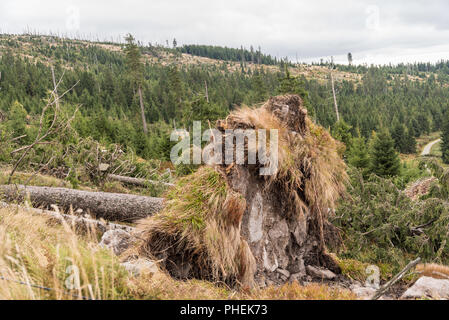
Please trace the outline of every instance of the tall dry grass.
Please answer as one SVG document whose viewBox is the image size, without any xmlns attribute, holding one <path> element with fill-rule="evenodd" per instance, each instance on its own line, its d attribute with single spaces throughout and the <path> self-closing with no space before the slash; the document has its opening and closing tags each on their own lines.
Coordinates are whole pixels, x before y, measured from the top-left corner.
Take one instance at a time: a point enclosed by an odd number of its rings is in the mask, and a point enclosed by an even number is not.
<svg viewBox="0 0 449 320">
<path fill-rule="evenodd" d="M 45 217 L 39 216 L 31 213 L 26 210 L 12 207 L 0 208 L 0 276 L 4 279 L 0 279 L 0 299 L 78 299 L 82 297 L 90 299 L 118 299 L 127 298 L 129 293 L 127 287 L 128 275 L 110 251 L 99 248 L 94 231 L 79 237 L 68 224 L 59 225 Z M 33 286 L 39 286 L 51 288 L 50 292 Z"/>
<path fill-rule="evenodd" d="M 325 285 L 316 284 L 303 287 L 296 283 L 287 285 L 280 288 L 270 287 L 265 289 L 246 291 L 235 291 L 225 286 L 199 280 L 179 281 L 161 272 L 154 275 L 146 274 L 139 277 L 132 277 L 128 275 L 112 252 L 99 247 L 97 238 L 91 233 L 80 235 L 75 233 L 69 225 L 59 225 L 47 217 L 38 215 L 17 207 L 0 208 L 0 276 L 9 280 L 0 279 L 0 300 L 42 300 L 49 299 L 70 300 L 86 298 L 93 299 L 181 299 L 196 300 L 219 299 L 310 299 L 314 300 L 341 299 L 355 299 L 354 295 L 347 291 L 329 288 Z M 70 290 L 66 285 L 66 281 L 74 272 L 66 272 L 71 264 L 79 268 L 80 289 Z M 49 291 L 34 287 L 35 285 L 53 289 Z"/>
</svg>

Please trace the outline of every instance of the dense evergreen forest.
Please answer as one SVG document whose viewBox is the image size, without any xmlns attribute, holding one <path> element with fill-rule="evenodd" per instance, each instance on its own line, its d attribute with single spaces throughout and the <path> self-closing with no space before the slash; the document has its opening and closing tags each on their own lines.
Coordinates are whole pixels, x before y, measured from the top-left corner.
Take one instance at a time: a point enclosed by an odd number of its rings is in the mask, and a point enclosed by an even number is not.
<svg viewBox="0 0 449 320">
<path fill-rule="evenodd" d="M 336 82 L 337 99 L 341 116 L 344 121 L 336 122 L 330 82 L 302 76 L 295 78 L 291 71 L 302 66 L 289 67 L 279 62 L 275 68 L 263 65 L 276 63 L 273 59 L 256 51 L 245 51 L 245 61 L 237 71 L 229 69 L 226 62 L 199 65 L 178 63 L 164 64 L 151 62 L 151 55 L 172 54 L 173 50 L 160 47 L 139 47 L 145 58 L 142 87 L 145 115 L 149 128 L 148 136 L 143 133 L 138 96 L 125 62 L 123 47 L 47 37 L 3 35 L 0 39 L 1 56 L 0 65 L 0 109 L 3 115 L 15 123 L 11 128 L 18 131 L 27 129 L 27 122 L 40 112 L 52 86 L 50 63 L 55 66 L 56 78 L 63 80 L 58 91 L 64 92 L 74 86 L 64 97 L 64 103 L 70 108 L 80 105 L 80 112 L 73 126 L 82 137 L 90 136 L 99 141 L 119 143 L 136 151 L 141 157 L 148 158 L 168 159 L 170 150 L 169 134 L 173 128 L 188 127 L 192 120 L 214 120 L 224 117 L 232 109 L 243 104 L 250 105 L 264 101 L 271 95 L 282 93 L 300 93 L 305 99 L 309 112 L 317 123 L 329 128 L 338 138 L 343 139 L 347 135 L 369 139 L 373 132 L 386 128 L 394 139 L 396 150 L 405 153 L 415 153 L 415 137 L 441 129 L 449 101 L 448 63 L 401 66 L 368 67 L 342 66 L 322 67 L 326 70 L 333 68 L 333 72 L 350 71 L 362 75 L 360 81 L 345 80 Z M 205 46 L 183 46 L 180 51 L 221 59 L 240 60 L 240 50 Z M 257 57 L 261 57 L 261 65 L 255 68 L 248 68 L 246 64 L 256 64 Z M 15 131 L 14 135 L 24 134 Z"/>
<path fill-rule="evenodd" d="M 216 46 L 196 45 L 185 45 L 177 49 L 174 45 L 174 48 L 183 53 L 215 59 L 229 61 L 248 62 L 261 64 L 268 65 L 276 65 L 278 62 L 276 57 L 274 58 L 269 55 L 262 54 L 260 47 L 255 51 L 252 45 L 249 51 L 243 48 L 239 49 Z"/>
</svg>

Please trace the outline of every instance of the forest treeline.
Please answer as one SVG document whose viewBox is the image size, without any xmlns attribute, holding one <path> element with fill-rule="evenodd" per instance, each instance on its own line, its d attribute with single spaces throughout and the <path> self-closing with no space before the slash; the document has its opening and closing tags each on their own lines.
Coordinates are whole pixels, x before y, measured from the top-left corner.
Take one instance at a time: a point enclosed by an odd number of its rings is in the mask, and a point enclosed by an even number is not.
<svg viewBox="0 0 449 320">
<path fill-rule="evenodd" d="M 330 82 L 291 76 L 285 63 L 274 72 L 265 67 L 263 60 L 259 69 L 242 68 L 236 71 L 229 70 L 224 62 L 220 64 L 189 65 L 152 63 L 149 59 L 144 59 L 143 78 L 141 86 L 146 119 L 149 131 L 147 135 L 143 133 L 138 94 L 128 70 L 123 52 L 110 50 L 99 45 L 42 37 L 4 37 L 0 38 L 1 53 L 0 66 L 0 111 L 15 137 L 26 133 L 33 118 L 39 114 L 52 87 L 52 78 L 49 64 L 54 65 L 56 77 L 62 79 L 59 91 L 64 92 L 74 86 L 64 97 L 64 103 L 70 109 L 80 105 L 80 112 L 72 125 L 82 137 L 90 136 L 103 143 L 119 143 L 145 158 L 168 159 L 172 143 L 168 137 L 173 128 L 188 128 L 193 120 L 213 121 L 226 116 L 229 111 L 243 104 L 252 105 L 266 100 L 269 96 L 284 93 L 297 93 L 303 96 L 310 114 L 317 123 L 329 129 L 344 140 L 346 135 L 367 140 L 371 138 L 374 131 L 386 130 L 393 137 L 396 150 L 406 154 L 415 152 L 415 137 L 441 129 L 449 100 L 449 90 L 444 79 L 433 74 L 420 80 L 413 79 L 405 74 L 392 75 L 385 67 L 370 67 L 364 71 L 360 82 L 346 81 L 335 82 L 340 115 L 343 120 L 337 124 L 334 109 Z M 239 50 L 235 49 L 235 57 L 226 55 L 231 50 L 224 50 L 222 58 L 237 59 Z M 194 46 L 189 49 L 199 50 L 204 46 Z M 337 65 L 335 72 L 344 67 Z M 141 46 L 142 53 L 147 52 Z"/>
<path fill-rule="evenodd" d="M 182 47 L 176 48 L 180 52 L 198 56 L 207 57 L 213 59 L 229 61 L 238 61 L 243 63 L 248 62 L 267 65 L 275 65 L 279 62 L 277 58 L 262 53 L 260 47 L 256 51 L 251 45 L 250 50 L 242 48 L 240 49 L 223 47 L 219 46 L 199 45 L 183 45 Z"/>
</svg>

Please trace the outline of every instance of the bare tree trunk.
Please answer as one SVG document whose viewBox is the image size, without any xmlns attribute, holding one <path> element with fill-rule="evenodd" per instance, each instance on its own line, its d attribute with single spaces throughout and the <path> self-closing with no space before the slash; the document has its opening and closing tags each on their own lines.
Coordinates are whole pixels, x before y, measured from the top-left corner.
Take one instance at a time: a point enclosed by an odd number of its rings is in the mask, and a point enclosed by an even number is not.
<svg viewBox="0 0 449 320">
<path fill-rule="evenodd" d="M 175 185 L 174 184 L 157 181 L 135 178 L 123 176 L 113 174 L 109 174 L 107 177 L 112 180 L 118 181 L 123 183 L 128 184 L 145 187 L 149 185 L 161 185 L 167 187 L 172 187 Z"/>
<path fill-rule="evenodd" d="M 340 117 L 339 114 L 337 101 L 336 96 L 335 89 L 334 80 L 332 72 L 330 73 L 331 79 L 332 88 L 334 103 L 337 119 L 337 121 L 340 121 Z"/>
<path fill-rule="evenodd" d="M 57 88 L 58 87 L 56 81 L 54 69 L 53 65 L 51 65 L 51 69 L 53 85 L 54 89 L 54 95 L 56 106 L 56 107 L 59 111 L 59 98 Z"/>
<path fill-rule="evenodd" d="M 146 136 L 148 134 L 148 130 L 146 120 L 144 106 L 143 101 L 142 90 L 140 84 L 138 90 L 139 95 L 141 111 L 142 120 L 143 124 L 143 130 Z"/>
<path fill-rule="evenodd" d="M 209 103 L 209 98 L 208 89 L 207 82 L 205 79 L 205 95 L 207 103 Z"/>
<path fill-rule="evenodd" d="M 45 206 L 43 207 L 48 208 L 55 204 L 64 210 L 75 210 L 82 209 L 84 213 L 88 213 L 95 218 L 102 218 L 109 221 L 132 222 L 142 218 L 150 216 L 162 210 L 164 206 L 164 199 L 149 197 L 125 194 L 98 192 L 92 192 L 62 188 L 26 186 L 5 185 L 0 187 L 0 190 L 9 201 L 18 200 L 22 200 L 28 196 L 34 207 Z"/>
</svg>

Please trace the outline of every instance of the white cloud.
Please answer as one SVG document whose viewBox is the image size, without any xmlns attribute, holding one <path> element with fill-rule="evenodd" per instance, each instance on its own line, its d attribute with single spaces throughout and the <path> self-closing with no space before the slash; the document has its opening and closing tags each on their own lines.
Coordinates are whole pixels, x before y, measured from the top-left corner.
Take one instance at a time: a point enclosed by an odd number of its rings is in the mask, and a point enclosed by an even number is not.
<svg viewBox="0 0 449 320">
<path fill-rule="evenodd" d="M 146 1 L 129 0 L 125 1 L 85 0 L 76 1 L 50 0 L 37 1 L 27 0 L 2 0 L 0 7 L 0 27 L 3 32 L 20 33 L 28 27 L 42 32 L 79 33 L 93 38 L 110 39 L 131 32 L 142 41 L 163 43 L 176 37 L 179 43 L 215 44 L 236 47 L 261 44 L 263 51 L 280 57 L 287 56 L 294 59 L 298 55 L 302 61 L 316 61 L 321 57 L 335 56 L 338 61 L 345 62 L 347 52 L 352 51 L 356 62 L 381 63 L 405 61 L 436 61 L 442 59 L 449 59 L 448 50 L 445 43 L 449 37 L 449 22 L 447 18 L 449 3 L 443 0 L 395 2 L 386 0 L 370 1 L 344 0 L 338 2 L 329 0 L 303 1 L 293 0 L 275 1 L 271 0 L 229 1 L 184 0 Z M 79 23 L 74 23 L 74 7 L 79 13 Z"/>
</svg>

